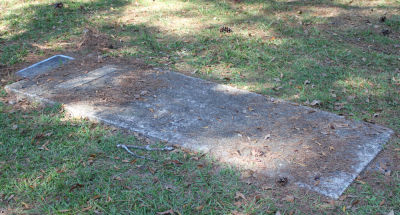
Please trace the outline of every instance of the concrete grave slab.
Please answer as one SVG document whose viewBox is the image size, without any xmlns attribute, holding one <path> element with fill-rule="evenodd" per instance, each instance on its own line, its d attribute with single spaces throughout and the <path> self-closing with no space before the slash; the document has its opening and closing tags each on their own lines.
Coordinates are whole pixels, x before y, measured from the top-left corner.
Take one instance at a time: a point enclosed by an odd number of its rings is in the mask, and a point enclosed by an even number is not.
<svg viewBox="0 0 400 215">
<path fill-rule="evenodd" d="M 8 91 L 19 96 L 47 103 L 63 103 L 67 111 L 76 116 L 86 117 L 136 132 L 193 150 L 210 153 L 222 162 L 241 168 L 251 170 L 260 180 L 275 179 L 283 176 L 288 178 L 290 183 L 315 191 L 332 198 L 338 198 L 357 176 L 380 151 L 393 132 L 381 126 L 358 121 L 349 120 L 335 114 L 264 96 L 246 91 L 165 70 L 149 70 L 145 72 L 127 65 L 107 65 L 84 74 L 78 71 L 64 71 L 62 75 L 53 72 L 46 75 L 46 81 L 26 79 L 7 86 Z M 152 86 L 143 85 L 148 83 Z"/>
<path fill-rule="evenodd" d="M 38 75 L 44 74 L 47 72 L 51 71 L 51 70 L 61 66 L 69 61 L 73 60 L 74 58 L 68 56 L 62 55 L 56 55 L 52 57 L 40 62 L 30 66 L 15 73 L 19 76 L 26 78 L 32 78 Z"/>
</svg>

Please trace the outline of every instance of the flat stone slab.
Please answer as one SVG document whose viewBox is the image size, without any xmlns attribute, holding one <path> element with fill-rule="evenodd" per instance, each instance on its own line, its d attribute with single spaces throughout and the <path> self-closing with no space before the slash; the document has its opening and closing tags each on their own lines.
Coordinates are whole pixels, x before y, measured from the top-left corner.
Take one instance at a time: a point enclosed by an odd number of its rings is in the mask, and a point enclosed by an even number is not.
<svg viewBox="0 0 400 215">
<path fill-rule="evenodd" d="M 210 153 L 220 161 L 240 168 L 249 170 L 260 180 L 274 180 L 280 177 L 288 177 L 289 183 L 312 190 L 332 198 L 338 198 L 357 176 L 380 151 L 393 132 L 381 126 L 358 121 L 349 120 L 335 114 L 267 97 L 254 93 L 188 76 L 170 71 L 149 69 L 144 72 L 140 69 L 127 65 L 106 65 L 89 72 L 73 71 L 53 71 L 45 76 L 22 80 L 5 87 L 8 91 L 19 96 L 47 103 L 63 103 L 67 111 L 76 116 L 86 117 L 136 132 L 193 150 Z"/>
<path fill-rule="evenodd" d="M 56 55 L 52 57 L 35 64 L 28 67 L 17 72 L 15 73 L 18 75 L 22 77 L 28 78 L 32 78 L 35 76 L 43 74 L 49 72 L 54 69 L 61 66 L 69 61 L 73 60 L 74 58 L 68 56 L 62 55 Z"/>
</svg>

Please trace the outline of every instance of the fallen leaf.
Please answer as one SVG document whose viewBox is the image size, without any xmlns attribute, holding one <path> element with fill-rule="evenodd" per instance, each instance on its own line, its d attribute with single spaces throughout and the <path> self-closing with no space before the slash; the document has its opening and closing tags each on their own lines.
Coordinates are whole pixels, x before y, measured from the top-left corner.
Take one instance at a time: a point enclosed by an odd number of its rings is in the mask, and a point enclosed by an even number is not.
<svg viewBox="0 0 400 215">
<path fill-rule="evenodd" d="M 171 160 L 170 162 L 178 165 L 182 165 L 183 163 L 177 160 Z"/>
<path fill-rule="evenodd" d="M 28 204 L 24 202 L 21 202 L 22 206 L 23 204 L 24 210 L 27 210 L 31 208 L 32 207 Z"/>
<path fill-rule="evenodd" d="M 96 195 L 91 198 L 94 200 L 101 198 L 101 195 Z"/>
<path fill-rule="evenodd" d="M 205 205 L 202 205 L 197 207 L 196 206 L 195 210 L 199 211 L 203 210 L 204 206 Z"/>
<path fill-rule="evenodd" d="M 122 178 L 118 176 L 117 176 L 113 178 L 115 180 L 122 181 Z"/>
<path fill-rule="evenodd" d="M 148 169 L 150 172 L 150 173 L 154 175 L 156 171 L 157 170 L 151 167 L 148 167 Z"/>
<path fill-rule="evenodd" d="M 165 189 L 168 190 L 174 190 L 177 188 L 174 186 L 169 184 L 165 186 Z"/>
<path fill-rule="evenodd" d="M 352 207 L 358 204 L 360 202 L 357 198 L 357 200 L 354 200 L 351 204 Z"/>
<path fill-rule="evenodd" d="M 293 203 L 295 199 L 296 198 L 292 195 L 288 195 L 284 198 L 282 199 L 288 202 Z"/>
<path fill-rule="evenodd" d="M 380 206 L 384 205 L 385 201 L 385 199 L 384 199 L 379 203 L 379 207 Z"/>
<path fill-rule="evenodd" d="M 362 184 L 366 184 L 367 183 L 359 179 L 356 179 L 356 182 L 358 182 Z"/>
<path fill-rule="evenodd" d="M 43 150 L 44 150 L 48 151 L 49 149 L 48 150 L 47 145 L 51 142 L 48 140 L 38 149 Z"/>
<path fill-rule="evenodd" d="M 245 196 L 243 196 L 245 195 L 239 192 L 236 192 L 235 197 L 234 198 L 238 200 L 241 199 L 246 200 Z"/>
<path fill-rule="evenodd" d="M 234 203 L 235 206 L 240 207 L 244 204 L 240 201 L 238 201 Z"/>
<path fill-rule="evenodd" d="M 336 204 L 335 200 L 331 200 L 333 199 L 329 200 L 328 199 L 327 203 L 332 206 L 335 206 L 335 202 Z"/>
<path fill-rule="evenodd" d="M 265 190 L 271 190 L 273 188 L 270 186 L 263 186 L 262 189 Z"/>
<path fill-rule="evenodd" d="M 395 215 L 394 212 L 394 210 L 392 210 L 386 215 Z"/>
<path fill-rule="evenodd" d="M 312 106 L 320 105 L 322 103 L 318 100 L 314 100 L 309 104 Z"/>
<path fill-rule="evenodd" d="M 346 199 L 347 197 L 347 195 L 341 195 L 343 196 L 339 197 L 339 200 L 342 201 Z"/>
<path fill-rule="evenodd" d="M 168 210 L 163 212 L 157 212 L 158 215 L 165 215 L 168 214 L 173 215 L 176 213 L 171 209 Z"/>
<path fill-rule="evenodd" d="M 84 185 L 82 184 L 77 183 L 73 185 L 72 185 L 69 191 L 71 192 L 75 189 L 84 187 Z"/>
<path fill-rule="evenodd" d="M 81 211 L 84 212 L 89 210 L 93 207 L 91 206 L 87 206 L 89 207 L 83 208 L 82 207 Z"/>
</svg>

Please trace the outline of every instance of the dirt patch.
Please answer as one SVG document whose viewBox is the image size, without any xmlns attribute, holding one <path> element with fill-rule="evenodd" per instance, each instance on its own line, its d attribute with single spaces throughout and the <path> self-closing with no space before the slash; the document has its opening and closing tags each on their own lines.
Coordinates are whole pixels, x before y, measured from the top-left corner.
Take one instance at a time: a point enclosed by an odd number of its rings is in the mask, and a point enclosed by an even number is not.
<svg viewBox="0 0 400 215">
<path fill-rule="evenodd" d="M 80 49 L 86 49 L 92 51 L 107 51 L 110 49 L 114 49 L 118 46 L 117 42 L 113 41 L 111 37 L 105 34 L 101 33 L 95 29 L 91 28 L 86 28 L 84 31 L 81 41 L 77 44 L 77 48 Z"/>
</svg>

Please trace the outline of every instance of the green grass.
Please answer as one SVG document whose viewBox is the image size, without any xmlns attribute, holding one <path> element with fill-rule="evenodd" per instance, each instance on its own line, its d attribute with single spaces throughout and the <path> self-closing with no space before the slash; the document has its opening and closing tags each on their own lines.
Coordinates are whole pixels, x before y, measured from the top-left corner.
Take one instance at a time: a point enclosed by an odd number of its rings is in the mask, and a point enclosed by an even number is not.
<svg viewBox="0 0 400 215">
<path fill-rule="evenodd" d="M 156 163 L 135 159 L 123 150 L 117 148 L 115 144 L 139 144 L 132 136 L 109 132 L 103 127 L 86 121 L 76 120 L 63 121 L 63 114 L 59 108 L 38 109 L 27 112 L 18 111 L 11 113 L 11 106 L 0 105 L 0 153 L 1 161 L 0 196 L 5 199 L 14 196 L 9 202 L 1 201 L 0 205 L 15 208 L 17 213 L 24 212 L 39 214 L 52 214 L 68 210 L 67 214 L 78 214 L 87 207 L 89 212 L 99 211 L 105 214 L 113 214 L 117 213 L 128 214 L 153 214 L 171 209 L 184 214 L 200 213 L 205 214 L 211 214 L 216 212 L 227 213 L 237 207 L 233 205 L 235 193 L 242 190 L 243 182 L 238 181 L 238 174 L 233 170 L 226 168 L 215 174 L 210 174 L 215 165 L 212 161 L 206 158 L 194 159 L 200 156 L 195 154 L 191 155 L 179 151 L 169 152 L 145 153 L 150 157 L 160 161 Z M 181 161 L 181 165 L 170 161 Z M 46 143 L 46 149 L 39 149 Z M 73 190 L 75 184 L 81 185 Z"/>
<path fill-rule="evenodd" d="M 174 0 L 153 1 L 149 0 L 140 0 L 137 6 L 133 0 L 65 0 L 63 9 L 55 9 L 53 5 L 56 1 L 46 0 L 25 1 L 19 0 L 0 0 L 0 43 L 0 76 L 8 80 L 2 69 L 16 66 L 33 56 L 44 58 L 55 53 L 72 52 L 87 54 L 92 50 L 78 50 L 76 46 L 85 28 L 94 28 L 121 44 L 115 49 L 101 52 L 102 55 L 136 57 L 151 65 L 189 72 L 197 76 L 264 94 L 305 104 L 314 100 L 321 100 L 319 108 L 360 120 L 375 121 L 400 133 L 400 47 L 399 40 L 400 30 L 399 1 L 344 1 L 340 0 L 286 1 L 280 0 L 268 1 L 254 0 L 235 3 L 230 1 Z M 114 147 L 119 141 L 140 144 L 130 137 L 111 133 L 106 128 L 83 121 L 62 121 L 64 114 L 55 109 L 14 112 L 11 106 L 0 103 L 0 137 L 1 161 L 0 196 L 3 200 L 13 194 L 18 199 L 0 203 L 21 211 L 23 202 L 33 206 L 32 213 L 56 213 L 67 208 L 69 214 L 82 213 L 82 208 L 91 206 L 90 212 L 101 211 L 105 213 L 154 213 L 172 208 L 183 214 L 202 213 L 228 214 L 235 210 L 252 213 L 266 213 L 298 211 L 321 213 L 384 214 L 393 209 L 398 212 L 400 203 L 399 172 L 393 172 L 390 185 L 377 188 L 374 183 L 385 183 L 385 179 L 378 176 L 368 176 L 372 179 L 364 186 L 352 185 L 347 193 L 362 202 L 345 211 L 342 207 L 351 205 L 350 199 L 339 203 L 332 208 L 311 195 L 288 205 L 274 198 L 273 194 L 264 191 L 264 198 L 256 203 L 252 200 L 243 207 L 233 205 L 236 191 L 254 195 L 254 188 L 239 181 L 235 170 L 227 169 L 217 174 L 209 174 L 214 162 L 209 159 L 204 160 L 207 164 L 205 168 L 197 168 L 198 161 L 191 160 L 191 155 L 181 152 L 152 154 L 164 161 L 177 159 L 185 164 L 176 166 L 157 164 L 155 174 L 149 174 L 147 167 L 155 164 L 139 160 L 133 165 L 121 162 L 129 155 Z M 387 150 L 399 148 L 400 138 L 393 138 Z M 38 144 L 32 143 L 34 136 L 50 132 L 50 136 L 41 138 Z M 219 33 L 221 26 L 232 27 L 233 33 Z M 37 149 L 49 139 L 49 151 Z M 97 155 L 92 165 L 86 164 L 91 154 Z M 77 183 L 85 186 L 69 192 L 70 187 Z M 380 32 L 388 28 L 392 33 L 386 37 Z M 379 19 L 385 13 L 388 19 L 382 24 Z M 171 190 L 163 189 L 169 184 L 177 189 Z M 122 176 L 123 181 L 114 180 L 113 176 Z M 201 211 L 194 210 L 199 206 L 205 206 Z M 183 185 L 192 179 L 190 186 Z M 100 194 L 99 200 L 92 198 Z M 6 96 L 2 89 L 0 96 Z M 385 204 L 379 205 L 384 198 Z"/>
</svg>

